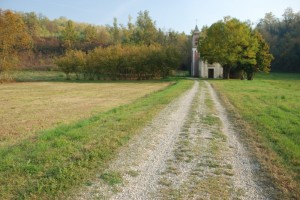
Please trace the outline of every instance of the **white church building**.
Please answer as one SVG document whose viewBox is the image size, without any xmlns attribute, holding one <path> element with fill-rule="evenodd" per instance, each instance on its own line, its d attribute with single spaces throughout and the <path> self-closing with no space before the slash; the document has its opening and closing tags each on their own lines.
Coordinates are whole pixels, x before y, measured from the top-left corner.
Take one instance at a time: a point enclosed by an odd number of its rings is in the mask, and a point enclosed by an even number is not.
<svg viewBox="0 0 300 200">
<path fill-rule="evenodd" d="M 206 61 L 202 60 L 201 61 L 201 56 L 198 52 L 197 48 L 198 46 L 198 42 L 200 34 L 200 32 L 197 25 L 196 26 L 192 36 L 192 56 L 191 71 L 191 75 L 192 77 L 209 78 L 222 78 L 223 74 L 223 69 L 219 63 L 209 64 Z"/>
</svg>

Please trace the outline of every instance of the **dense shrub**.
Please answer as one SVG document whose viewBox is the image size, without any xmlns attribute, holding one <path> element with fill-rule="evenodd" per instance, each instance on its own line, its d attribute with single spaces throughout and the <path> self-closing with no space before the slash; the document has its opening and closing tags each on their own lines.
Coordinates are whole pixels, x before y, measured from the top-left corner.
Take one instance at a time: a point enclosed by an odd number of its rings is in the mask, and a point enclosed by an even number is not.
<svg viewBox="0 0 300 200">
<path fill-rule="evenodd" d="M 57 59 L 56 58 L 56 63 L 61 70 L 65 73 L 68 80 L 72 77 L 70 76 L 72 73 L 76 74 L 77 79 L 80 79 L 80 75 L 82 74 L 86 67 L 86 55 L 84 52 L 76 50 L 68 50 L 64 56 Z"/>
<path fill-rule="evenodd" d="M 152 45 L 148 46 L 144 45 L 124 45 L 126 46 L 117 45 L 115 46 L 110 46 L 105 48 L 101 47 L 96 48 L 87 54 L 81 51 L 75 50 L 67 51 L 65 55 L 57 59 L 56 63 L 59 67 L 66 75 L 68 80 L 71 78 L 71 74 L 76 74 L 77 79 L 84 78 L 82 79 L 96 80 L 94 79 L 103 80 L 141 80 L 156 79 L 167 76 L 179 65 L 178 53 L 174 47 L 163 47 L 159 45 Z"/>
</svg>

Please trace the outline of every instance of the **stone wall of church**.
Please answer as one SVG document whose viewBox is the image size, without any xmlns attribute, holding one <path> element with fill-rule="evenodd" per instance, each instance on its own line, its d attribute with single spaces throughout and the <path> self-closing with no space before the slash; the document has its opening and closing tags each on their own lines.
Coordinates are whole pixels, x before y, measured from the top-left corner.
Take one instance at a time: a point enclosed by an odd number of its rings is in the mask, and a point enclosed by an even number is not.
<svg viewBox="0 0 300 200">
<path fill-rule="evenodd" d="M 208 78 L 209 74 L 207 73 L 209 73 L 209 69 L 213 69 L 214 71 L 213 78 L 222 78 L 223 74 L 223 69 L 219 63 L 209 64 L 208 63 L 201 60 L 199 62 L 199 74 L 200 78 Z"/>
</svg>

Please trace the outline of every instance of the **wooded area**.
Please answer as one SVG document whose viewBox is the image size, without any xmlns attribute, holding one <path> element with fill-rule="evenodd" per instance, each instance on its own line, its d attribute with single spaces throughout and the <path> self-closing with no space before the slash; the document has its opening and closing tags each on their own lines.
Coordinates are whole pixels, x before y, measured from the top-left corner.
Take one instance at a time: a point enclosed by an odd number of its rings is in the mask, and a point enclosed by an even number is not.
<svg viewBox="0 0 300 200">
<path fill-rule="evenodd" d="M 175 50 L 174 56 L 177 56 L 178 62 L 175 67 L 187 70 L 190 64 L 190 53 L 191 46 L 189 36 L 183 33 L 179 33 L 172 30 L 164 31 L 156 27 L 155 23 L 150 17 L 148 11 L 140 12 L 134 24 L 131 19 L 133 18 L 129 17 L 127 25 L 118 24 L 116 17 L 112 26 L 108 25 L 102 26 L 74 22 L 63 17 L 58 19 L 50 20 L 45 16 L 34 13 L 20 13 L 7 10 L 0 10 L 1 20 L 0 22 L 1 42 L 5 47 L 7 41 L 18 43 L 11 38 L 19 38 L 26 37 L 29 43 L 22 45 L 23 49 L 16 49 L 15 44 L 9 44 L 11 49 L 15 49 L 18 56 L 14 55 L 15 62 L 9 64 L 5 64 L 9 69 L 16 65 L 19 68 L 44 70 L 51 68 L 55 65 L 55 58 L 60 56 L 71 50 L 76 50 L 85 52 L 86 54 L 97 47 L 103 49 L 111 46 L 122 45 L 130 46 L 139 45 L 162 47 Z M 1 66 L 3 66 L 3 60 L 8 60 L 4 54 L 4 47 L 1 48 Z M 12 32 L 20 35 L 8 37 Z M 26 46 L 30 44 L 29 51 L 24 51 Z M 11 31 L 9 27 L 15 27 Z M 20 62 L 16 62 L 18 57 Z"/>
<path fill-rule="evenodd" d="M 282 16 L 284 18 L 278 18 L 272 13 L 266 13 L 265 18 L 261 19 L 257 26 L 257 30 L 261 33 L 268 44 L 269 44 L 271 53 L 272 53 L 275 59 L 272 63 L 272 71 L 285 72 L 300 72 L 300 12 L 294 12 L 291 8 L 287 8 L 284 12 Z"/>
<path fill-rule="evenodd" d="M 56 58 L 61 56 L 70 51 L 76 52 L 81 51 L 85 54 L 85 64 L 89 64 L 92 55 L 103 50 L 105 53 L 117 49 L 123 55 L 122 50 L 141 54 L 147 52 L 146 48 L 153 53 L 152 49 L 160 49 L 161 59 L 171 51 L 174 53 L 168 55 L 173 65 L 171 69 L 189 70 L 191 62 L 191 40 L 190 35 L 170 30 L 162 30 L 156 27 L 156 23 L 151 18 L 148 11 L 139 12 L 137 18 L 134 23 L 130 15 L 126 25 L 118 24 L 116 17 L 112 25 L 101 26 L 84 23 L 78 23 L 63 17 L 57 19 L 51 20 L 41 14 L 37 14 L 33 12 L 27 13 L 23 13 L 0 9 L 0 73 L 5 70 L 14 68 L 23 69 L 43 70 L 56 69 L 58 63 Z M 249 23 L 243 22 L 236 22 L 228 17 L 226 23 L 231 33 L 232 38 L 227 40 L 223 38 L 219 40 L 223 45 L 227 42 L 232 48 L 228 53 L 232 55 L 221 54 L 229 62 L 223 63 L 226 73 L 227 66 L 237 69 L 242 68 L 248 73 L 251 80 L 251 73 L 257 71 L 270 71 L 270 66 L 268 66 L 271 57 L 266 54 L 270 45 L 270 51 L 274 58 L 271 63 L 271 71 L 292 72 L 300 72 L 300 13 L 295 13 L 291 8 L 287 8 L 284 13 L 281 19 L 275 17 L 272 13 L 268 13 L 260 21 L 254 29 Z M 143 79 L 147 77 L 156 77 L 158 73 L 162 76 L 166 75 L 165 69 L 161 69 L 155 74 L 144 75 L 144 78 L 138 76 L 135 69 L 135 79 Z M 243 55 L 239 55 L 241 62 L 231 62 L 233 58 L 233 54 L 240 52 L 241 48 L 245 50 Z M 212 61 L 206 54 L 210 51 L 203 46 L 202 53 L 203 58 Z M 125 77 L 124 72 L 114 72 L 113 79 L 117 77 Z M 254 53 L 253 49 L 261 49 L 256 54 L 257 60 L 253 60 Z M 208 28 L 204 27 L 202 33 L 202 38 L 207 34 Z M 160 66 L 167 66 L 166 61 L 160 60 Z M 222 24 L 214 25 L 212 29 L 222 28 Z M 246 43 L 239 43 L 238 39 L 244 39 L 248 38 Z M 133 68 L 140 68 L 137 66 L 132 66 L 135 61 L 128 63 Z M 86 72 L 81 71 L 82 77 L 87 77 Z M 132 54 L 126 52 L 126 54 L 129 58 Z M 103 77 L 110 73 L 106 71 Z M 143 58 L 142 54 L 136 57 Z M 261 68 L 257 67 L 260 61 Z M 236 28 L 244 29 L 236 31 Z M 95 77 L 101 77 L 95 73 Z M 128 72 L 129 68 L 123 70 Z M 252 42 L 254 37 L 256 42 Z M 238 36 L 240 33 L 243 37 Z M 251 45 L 246 48 L 247 44 Z"/>
</svg>

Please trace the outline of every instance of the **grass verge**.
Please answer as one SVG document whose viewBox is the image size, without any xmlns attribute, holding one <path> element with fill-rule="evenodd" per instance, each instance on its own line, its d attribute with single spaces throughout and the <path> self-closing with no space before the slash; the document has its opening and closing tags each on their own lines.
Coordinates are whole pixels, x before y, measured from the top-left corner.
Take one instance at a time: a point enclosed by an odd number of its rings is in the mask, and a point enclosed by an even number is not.
<svg viewBox="0 0 300 200">
<path fill-rule="evenodd" d="M 66 197 L 69 189 L 80 185 L 89 180 L 95 173 L 104 169 L 108 160 L 112 159 L 118 148 L 123 145 L 135 134 L 165 106 L 184 91 L 191 87 L 194 82 L 185 80 L 187 81 L 179 81 L 175 84 L 162 91 L 156 92 L 138 100 L 131 104 L 118 107 L 106 112 L 95 115 L 87 119 L 68 125 L 63 125 L 51 130 L 45 131 L 33 138 L 27 139 L 16 145 L 0 149 L 0 199 L 50 199 Z"/>
<path fill-rule="evenodd" d="M 300 95 L 299 91 L 300 85 L 300 74 L 276 74 L 266 75 L 260 74 L 254 81 L 247 81 L 234 80 L 226 81 L 220 80 L 214 81 L 210 81 L 220 94 L 227 107 L 237 120 L 238 124 L 243 130 L 245 136 L 251 144 L 256 155 L 270 173 L 277 184 L 288 197 L 293 198 L 300 198 L 300 106 Z M 229 104 L 231 104 L 235 107 L 231 109 Z"/>
</svg>

